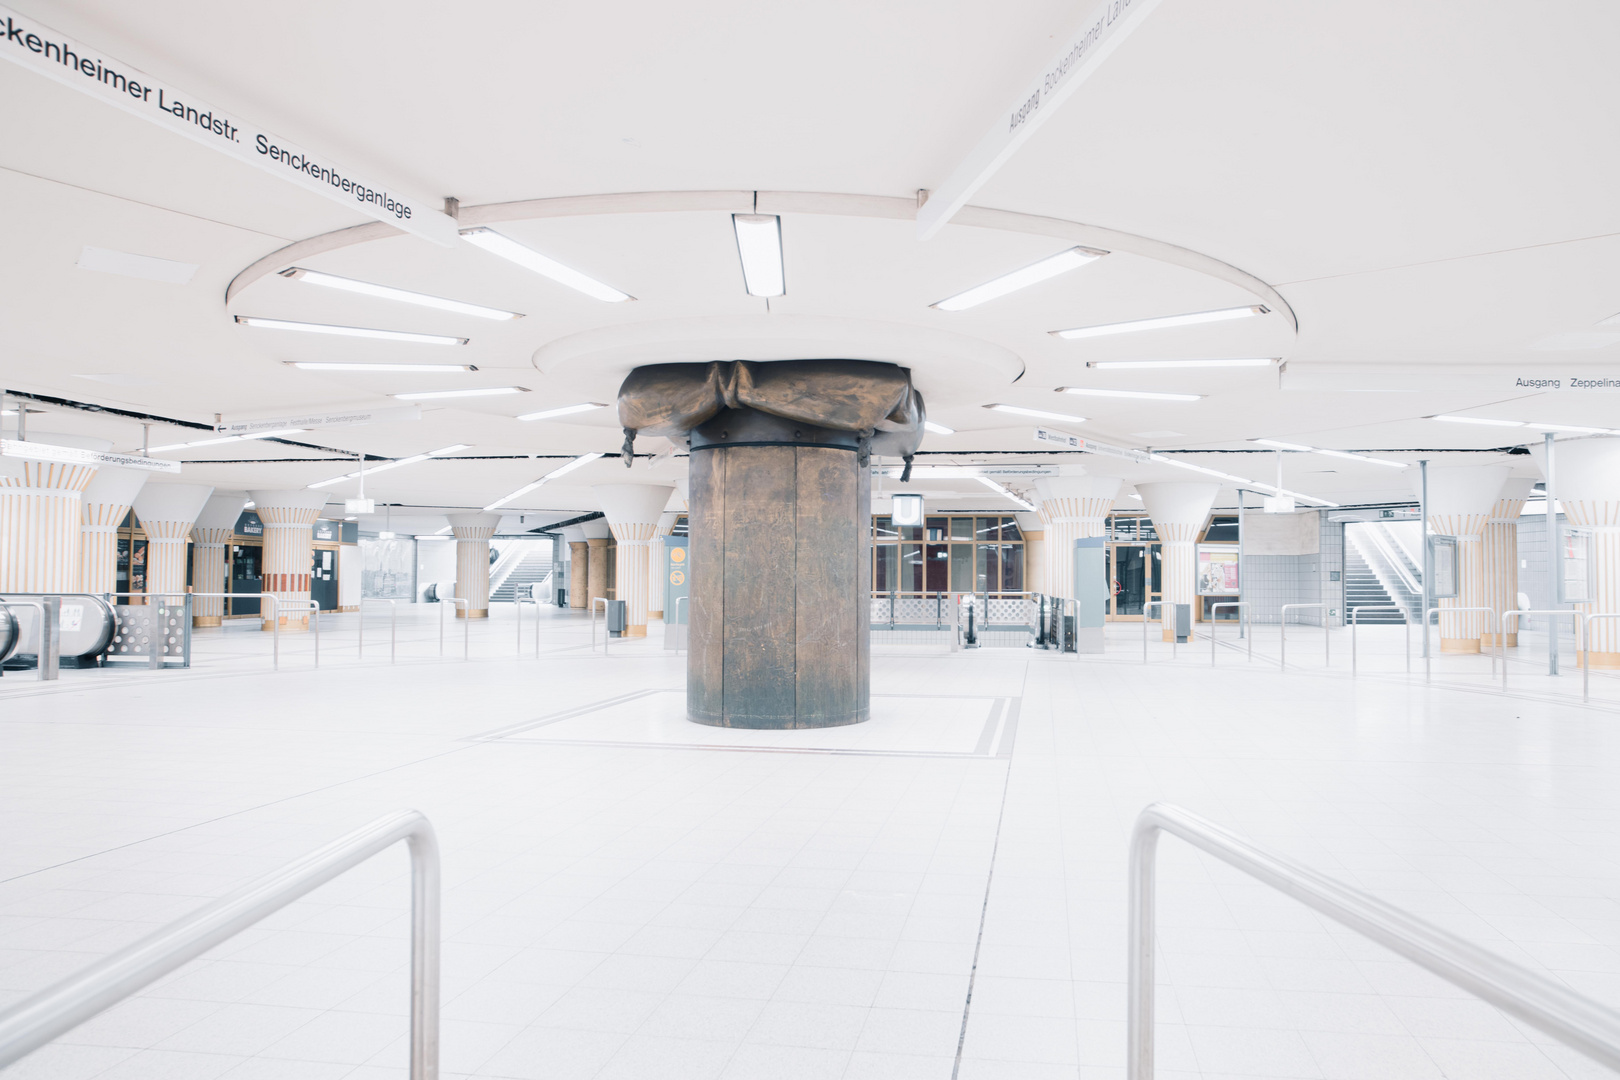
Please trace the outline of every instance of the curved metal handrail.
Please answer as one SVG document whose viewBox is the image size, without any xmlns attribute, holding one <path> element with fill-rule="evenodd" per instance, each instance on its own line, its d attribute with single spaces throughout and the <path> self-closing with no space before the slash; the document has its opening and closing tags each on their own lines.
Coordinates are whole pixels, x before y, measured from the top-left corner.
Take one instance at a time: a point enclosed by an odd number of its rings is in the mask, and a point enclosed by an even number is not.
<svg viewBox="0 0 1620 1080">
<path fill-rule="evenodd" d="M 395 599 L 378 597 L 362 597 L 358 605 L 357 644 L 357 657 L 363 660 L 365 613 L 365 603 L 387 603 L 390 608 L 390 663 L 394 663 L 396 659 L 397 635 L 397 605 Z M 441 655 L 442 653 L 442 610 L 441 612 Z"/>
<path fill-rule="evenodd" d="M 1211 667 L 1216 666 L 1216 629 L 1218 622 L 1214 613 L 1223 608 L 1235 608 L 1239 610 L 1239 618 L 1242 619 L 1242 609 L 1251 606 L 1251 602 L 1235 601 L 1233 602 L 1221 602 L 1211 605 L 1210 610 L 1211 614 L 1209 634 L 1211 641 Z M 1253 656 L 1253 633 L 1248 635 L 1248 660 L 1252 662 Z"/>
<path fill-rule="evenodd" d="M 590 607 L 591 621 L 590 625 L 591 633 L 591 651 L 595 653 L 596 643 L 596 615 L 598 602 L 602 605 L 604 632 L 602 652 L 605 659 L 609 654 L 609 647 L 608 643 L 612 633 L 606 629 L 608 621 L 608 599 L 604 597 L 596 597 L 591 599 Z"/>
<path fill-rule="evenodd" d="M 1540 1030 L 1607 1067 L 1620 1070 L 1620 1013 L 1563 985 L 1284 856 L 1261 847 L 1185 809 L 1166 803 L 1153 803 L 1140 812 L 1133 830 L 1130 849 L 1127 1062 L 1127 1080 L 1151 1080 L 1154 1074 L 1155 855 L 1159 833 L 1168 832 Z"/>
<path fill-rule="evenodd" d="M 1402 615 L 1406 641 L 1405 645 L 1407 674 L 1411 669 L 1410 628 L 1410 618 L 1405 609 L 1398 605 L 1360 606 L 1350 609 L 1352 633 L 1352 677 L 1356 676 L 1358 655 L 1357 642 L 1357 635 L 1359 624 L 1359 614 L 1363 611 L 1392 611 Z"/>
<path fill-rule="evenodd" d="M 404 810 L 379 819 L 203 907 L 0 1013 L 0 1070 L 9 1065 L 357 865 L 402 840 L 408 842 L 412 863 L 411 1080 L 435 1080 L 438 1074 L 439 1028 L 439 860 L 436 836 L 430 821 L 417 810 Z"/>
<path fill-rule="evenodd" d="M 464 626 L 464 661 L 470 658 L 470 599 L 457 597 L 441 597 L 435 601 L 440 607 L 439 640 L 441 658 L 444 653 L 444 605 L 449 604 L 459 613 L 466 612 L 461 616 Z M 519 634 L 521 637 L 521 609 L 519 615 Z"/>
<path fill-rule="evenodd" d="M 1295 603 L 1282 605 L 1280 609 L 1279 627 L 1280 631 L 1279 652 L 1279 670 L 1286 669 L 1286 636 L 1287 614 L 1290 609 L 1318 608 L 1323 610 L 1322 623 L 1324 631 L 1324 659 L 1326 667 L 1331 667 L 1331 629 L 1325 603 Z"/>
</svg>

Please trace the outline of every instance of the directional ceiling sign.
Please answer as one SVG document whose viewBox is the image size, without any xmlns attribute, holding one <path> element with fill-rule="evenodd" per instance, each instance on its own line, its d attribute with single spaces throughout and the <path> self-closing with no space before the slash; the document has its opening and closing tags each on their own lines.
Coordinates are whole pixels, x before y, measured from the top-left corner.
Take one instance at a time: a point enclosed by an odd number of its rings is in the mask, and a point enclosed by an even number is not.
<svg viewBox="0 0 1620 1080">
<path fill-rule="evenodd" d="M 180 463 L 131 454 L 121 454 L 42 443 L 5 439 L 0 441 L 0 457 L 96 466 L 109 465 L 157 472 L 178 473 L 182 470 Z"/>
<path fill-rule="evenodd" d="M 297 414 L 286 414 L 271 418 L 237 419 L 223 419 L 215 426 L 218 432 L 225 435 L 244 435 L 298 428 L 305 429 L 359 425 L 383 422 L 420 420 L 421 408 L 415 405 L 349 409 L 316 409 Z"/>
<path fill-rule="evenodd" d="M 422 199 L 290 142 L 243 118 L 216 108 L 196 97 L 10 9 L 0 6 L 0 57 L 144 119 L 414 235 L 443 246 L 454 246 L 458 236 L 456 222 Z"/>
<path fill-rule="evenodd" d="M 1080 29 L 1025 87 L 943 185 L 931 192 L 917 215 L 919 240 L 928 240 L 937 233 L 1108 56 L 1156 5 L 1160 0 L 1105 0 L 1089 14 Z"/>
</svg>

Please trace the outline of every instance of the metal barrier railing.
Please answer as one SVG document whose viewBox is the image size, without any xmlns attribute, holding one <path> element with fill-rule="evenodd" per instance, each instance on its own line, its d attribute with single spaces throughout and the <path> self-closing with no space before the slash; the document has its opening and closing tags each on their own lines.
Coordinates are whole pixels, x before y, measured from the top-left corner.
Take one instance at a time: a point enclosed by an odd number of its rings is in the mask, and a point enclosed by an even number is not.
<svg viewBox="0 0 1620 1080">
<path fill-rule="evenodd" d="M 449 604 L 459 613 L 466 612 L 463 616 L 464 634 L 464 660 L 470 659 L 470 599 L 455 597 L 443 597 L 436 600 L 439 605 L 439 654 L 442 659 L 444 652 L 445 610 L 443 605 Z"/>
<path fill-rule="evenodd" d="M 1163 636 L 1164 620 L 1164 608 L 1166 601 L 1145 601 L 1142 610 L 1142 657 L 1145 664 L 1148 660 L 1148 633 L 1147 628 L 1150 621 L 1149 614 L 1149 609 L 1155 606 L 1160 608 L 1159 622 L 1161 629 L 1161 637 Z M 1172 659 L 1176 658 L 1176 646 L 1175 635 L 1172 635 Z"/>
<path fill-rule="evenodd" d="M 676 621 L 674 625 L 681 627 L 678 637 L 675 651 L 678 656 L 683 650 L 683 646 L 689 654 L 689 624 L 681 619 L 681 604 L 689 602 L 689 596 L 681 596 L 676 598 L 675 605 L 675 613 Z M 666 634 L 670 627 L 666 626 Z"/>
<path fill-rule="evenodd" d="M 0 607 L 24 606 L 36 608 L 40 611 L 40 641 L 39 651 L 36 655 L 37 681 L 51 681 L 59 679 L 59 618 L 60 596 L 46 596 L 39 599 L 20 599 L 0 601 Z"/>
<path fill-rule="evenodd" d="M 608 599 L 604 597 L 596 597 L 591 599 L 591 650 L 594 654 L 596 647 L 596 615 L 598 602 L 602 605 L 604 632 L 602 651 L 604 657 L 609 656 L 608 643 L 612 633 L 606 629 L 608 622 Z"/>
<path fill-rule="evenodd" d="M 1583 655 L 1586 651 L 1586 614 L 1578 610 L 1568 609 L 1508 609 L 1501 614 L 1501 631 L 1499 635 L 1499 647 L 1501 651 L 1502 669 L 1502 693 L 1507 691 L 1508 668 L 1506 650 L 1506 642 L 1508 619 L 1527 615 L 1545 615 L 1551 617 L 1570 616 L 1574 621 L 1574 628 L 1576 635 L 1577 648 Z M 1583 700 L 1586 700 L 1586 692 L 1583 684 Z"/>
<path fill-rule="evenodd" d="M 358 640 L 357 657 L 363 660 L 365 617 L 365 604 L 370 603 L 387 603 L 390 609 L 390 663 L 394 663 L 396 659 L 397 635 L 397 604 L 395 599 L 375 597 L 362 597 L 358 606 Z M 441 631 L 441 656 L 442 654 L 442 629 Z"/>
<path fill-rule="evenodd" d="M 1286 636 L 1287 614 L 1290 609 L 1300 609 L 1315 608 L 1324 610 L 1322 621 L 1324 632 L 1324 654 L 1325 666 L 1331 666 L 1331 629 L 1326 611 L 1326 605 L 1322 603 L 1299 603 L 1281 605 L 1279 624 L 1280 633 L 1279 664 L 1280 671 L 1286 669 Z"/>
<path fill-rule="evenodd" d="M 1402 623 L 1405 628 L 1406 671 L 1410 675 L 1411 665 L 1410 632 L 1410 620 L 1404 608 L 1396 604 L 1386 606 L 1373 606 L 1350 608 L 1352 635 L 1352 673 L 1353 677 L 1357 674 L 1358 654 L 1358 640 L 1357 635 L 1360 613 L 1364 611 L 1392 611 L 1402 615 Z"/>
<path fill-rule="evenodd" d="M 310 614 L 309 620 L 314 642 L 314 667 L 318 669 L 320 656 L 320 622 L 319 617 L 321 609 L 318 601 L 311 599 L 293 599 L 281 601 L 291 606 L 296 610 L 308 610 Z M 277 621 L 279 629 L 279 605 L 277 609 L 278 615 Z"/>
<path fill-rule="evenodd" d="M 533 604 L 535 611 L 535 658 L 538 659 L 540 655 L 541 620 L 540 603 L 532 594 L 530 598 L 515 597 L 515 609 L 517 617 L 516 655 L 522 657 L 522 638 L 523 604 Z"/>
<path fill-rule="evenodd" d="M 1432 624 L 1427 615 L 1441 616 L 1471 612 L 1483 612 L 1486 616 L 1485 623 L 1489 625 L 1490 618 L 1495 612 L 1494 608 L 1487 606 L 1463 606 L 1442 608 L 1438 606 L 1427 608 L 1422 630 L 1426 680 L 1431 677 L 1432 659 L 1433 651 L 1429 646 L 1429 629 Z M 1491 653 L 1491 675 L 1494 680 L 1496 665 L 1496 655 Z"/>
<path fill-rule="evenodd" d="M 1167 832 L 1392 951 L 1611 1069 L 1620 1069 L 1620 1013 L 1550 979 L 1282 855 L 1267 850 L 1179 807 L 1158 802 L 1143 809 L 1133 829 L 1130 849 L 1127 1035 L 1127 1080 L 1151 1080 L 1154 1075 L 1156 852 L 1159 833 Z"/>
<path fill-rule="evenodd" d="M 268 600 L 271 605 L 271 612 L 273 651 L 273 670 L 279 670 L 279 641 L 281 621 L 281 607 L 282 599 L 273 593 L 220 593 L 192 593 L 192 597 L 213 598 L 230 598 Z M 261 624 L 264 617 L 260 614 Z"/>
<path fill-rule="evenodd" d="M 430 821 L 412 809 L 383 817 L 213 902 L 0 1013 L 0 1070 L 10 1065 L 350 869 L 402 840 L 409 845 L 412 868 L 411 998 L 410 1080 L 437 1080 L 439 1051 L 440 872 L 437 840 Z"/>
<path fill-rule="evenodd" d="M 1216 629 L 1218 622 L 1214 613 L 1223 608 L 1231 608 L 1238 609 L 1240 628 L 1243 621 L 1244 609 L 1250 606 L 1250 602 L 1220 602 L 1210 606 L 1211 618 L 1208 632 L 1211 640 L 1211 667 L 1216 665 Z M 1253 635 L 1252 630 L 1247 634 L 1248 646 L 1248 660 L 1252 663 L 1253 655 Z"/>
</svg>

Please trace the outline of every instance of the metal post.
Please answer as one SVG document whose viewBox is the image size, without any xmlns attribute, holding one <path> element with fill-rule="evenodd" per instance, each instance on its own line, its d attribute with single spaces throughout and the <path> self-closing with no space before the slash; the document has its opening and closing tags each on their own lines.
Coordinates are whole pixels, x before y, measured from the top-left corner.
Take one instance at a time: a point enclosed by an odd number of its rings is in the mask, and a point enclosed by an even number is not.
<svg viewBox="0 0 1620 1080">
<path fill-rule="evenodd" d="M 1544 437 L 1546 514 L 1548 554 L 1548 608 L 1560 602 L 1562 573 L 1562 553 L 1559 536 L 1555 490 L 1554 434 L 1548 431 Z M 1559 656 L 1557 620 L 1549 617 L 1548 640 L 1548 675 L 1559 674 Z"/>
<path fill-rule="evenodd" d="M 1239 585 L 1240 597 L 1246 580 L 1246 571 L 1244 558 L 1245 489 L 1237 488 L 1238 506 L 1238 543 Z M 1247 617 L 1246 606 L 1238 608 L 1240 639 L 1247 637 Z M 1250 645 L 1252 659 L 1252 641 Z"/>
<path fill-rule="evenodd" d="M 260 599 L 269 599 L 272 607 L 273 643 L 273 670 L 279 671 L 279 644 L 280 622 L 279 608 L 280 604 L 279 597 L 269 594 Z"/>
<path fill-rule="evenodd" d="M 1419 461 L 1421 482 L 1420 493 L 1420 540 L 1423 564 L 1421 608 L 1422 655 L 1425 663 L 1425 678 L 1430 678 L 1430 659 L 1429 610 L 1432 585 L 1432 556 L 1429 538 L 1427 458 Z"/>
</svg>

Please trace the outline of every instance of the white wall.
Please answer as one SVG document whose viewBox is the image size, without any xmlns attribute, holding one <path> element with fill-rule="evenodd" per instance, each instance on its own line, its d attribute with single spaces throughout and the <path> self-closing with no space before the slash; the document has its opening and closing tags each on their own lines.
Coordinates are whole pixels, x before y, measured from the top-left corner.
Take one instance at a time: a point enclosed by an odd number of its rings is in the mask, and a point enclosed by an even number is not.
<svg viewBox="0 0 1620 1080">
<path fill-rule="evenodd" d="M 458 544 L 452 539 L 432 541 L 417 540 L 418 567 L 416 599 L 420 603 L 429 585 L 442 582 L 453 585 L 456 578 L 456 551 Z"/>
<path fill-rule="evenodd" d="M 1261 512 L 1245 511 L 1243 527 L 1243 543 L 1245 555 L 1311 555 L 1320 553 L 1319 513 L 1313 510 L 1294 514 L 1266 514 Z"/>
<path fill-rule="evenodd" d="M 351 544 L 340 545 L 338 556 L 338 583 L 339 589 L 338 604 L 340 608 L 358 608 L 362 594 L 362 572 L 364 563 L 358 546 Z"/>
</svg>

